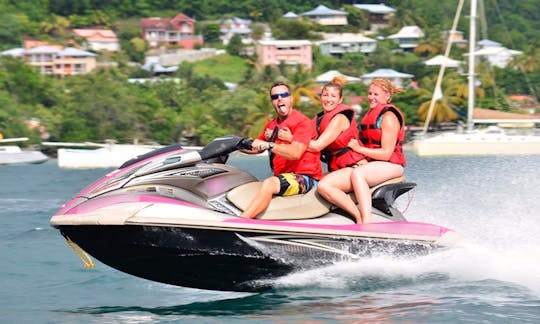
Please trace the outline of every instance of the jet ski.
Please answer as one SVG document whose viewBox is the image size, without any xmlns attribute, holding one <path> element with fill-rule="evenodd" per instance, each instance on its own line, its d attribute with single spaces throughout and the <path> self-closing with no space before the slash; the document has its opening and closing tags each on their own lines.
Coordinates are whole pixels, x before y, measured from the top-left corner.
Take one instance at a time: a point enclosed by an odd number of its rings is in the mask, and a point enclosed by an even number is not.
<svg viewBox="0 0 540 324">
<path fill-rule="evenodd" d="M 51 225 L 59 230 L 73 249 L 88 266 L 93 266 L 91 256 L 111 267 L 132 275 L 167 284 L 203 289 L 231 291 L 259 291 L 271 288 L 273 279 L 298 271 L 384 254 L 403 256 L 416 256 L 453 245 L 457 237 L 454 231 L 437 225 L 407 221 L 395 206 L 395 199 L 417 186 L 403 178 L 394 179 L 372 189 L 373 212 L 372 223 L 358 224 L 343 211 L 328 203 L 313 190 L 303 195 L 288 197 L 275 197 L 266 211 L 255 219 L 246 219 L 239 216 L 261 184 L 255 176 L 227 163 L 230 154 L 238 150 L 251 148 L 251 140 L 233 135 L 217 138 L 200 150 L 188 150 L 179 145 L 172 145 L 152 151 L 127 162 L 83 190 L 63 206 L 50 220 Z"/>
</svg>

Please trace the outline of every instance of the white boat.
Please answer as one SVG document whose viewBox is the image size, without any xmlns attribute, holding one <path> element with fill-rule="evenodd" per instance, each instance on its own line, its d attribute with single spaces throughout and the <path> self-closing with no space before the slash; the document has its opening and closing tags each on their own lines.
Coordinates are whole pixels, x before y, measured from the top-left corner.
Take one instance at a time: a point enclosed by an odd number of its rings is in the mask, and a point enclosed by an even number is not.
<svg viewBox="0 0 540 324">
<path fill-rule="evenodd" d="M 162 146 L 160 145 L 118 144 L 111 142 L 101 143 L 86 142 L 82 143 L 68 142 L 44 142 L 43 145 L 48 146 L 53 146 L 62 147 L 57 150 L 57 163 L 60 168 L 77 169 L 108 168 L 116 168 L 120 166 L 126 161 L 149 152 Z"/>
<path fill-rule="evenodd" d="M 45 154 L 38 150 L 30 149 L 22 149 L 16 145 L 0 145 L 0 165 L 25 164 L 36 164 L 45 162 L 49 159 Z M 0 144 L 7 143 L 23 142 L 29 140 L 25 136 L 20 138 L 16 138 L 0 139 Z"/>
<path fill-rule="evenodd" d="M 145 145 L 139 144 L 118 144 L 112 142 L 100 143 L 85 142 L 83 143 L 61 142 L 44 142 L 42 145 L 62 147 L 57 150 L 57 163 L 60 168 L 73 169 L 113 168 L 118 168 L 125 162 L 129 160 L 145 154 L 156 149 L 164 147 L 158 144 L 149 144 Z M 183 147 L 187 149 L 199 149 L 196 147 Z"/>
<path fill-rule="evenodd" d="M 484 129 L 477 129 L 472 131 L 454 132 L 444 132 L 435 136 L 414 141 L 414 152 L 419 156 L 460 156 L 483 155 L 521 155 L 540 154 L 540 136 L 532 134 L 526 135 L 514 134 L 510 134 L 505 130 L 496 126 L 489 126 Z"/>
<path fill-rule="evenodd" d="M 527 134 L 519 133 L 512 133 L 496 126 L 490 126 L 484 129 L 474 129 L 474 123 L 511 124 L 540 124 L 540 119 L 533 119 L 525 117 L 521 119 L 514 119 L 482 120 L 473 118 L 475 98 L 474 94 L 475 78 L 475 50 L 476 18 L 477 0 L 471 0 L 469 44 L 468 81 L 469 96 L 468 101 L 467 129 L 460 129 L 450 132 L 445 132 L 432 136 L 428 136 L 427 131 L 429 122 L 435 101 L 442 96 L 440 89 L 445 66 L 441 65 L 435 89 L 423 133 L 413 140 L 413 149 L 418 156 L 442 156 L 457 155 L 461 156 L 472 155 L 515 155 L 540 154 L 540 134 L 532 132 Z M 446 51 L 445 56 L 448 57 L 451 42 Z M 455 30 L 457 18 L 452 29 Z"/>
<path fill-rule="evenodd" d="M 107 146 L 94 149 L 82 149 L 62 148 L 58 149 L 57 154 L 58 166 L 61 168 L 74 168 L 78 169 L 93 168 L 116 168 L 120 166 L 126 161 L 137 156 L 147 153 L 157 148 L 157 146 L 124 144 L 112 144 Z"/>
</svg>

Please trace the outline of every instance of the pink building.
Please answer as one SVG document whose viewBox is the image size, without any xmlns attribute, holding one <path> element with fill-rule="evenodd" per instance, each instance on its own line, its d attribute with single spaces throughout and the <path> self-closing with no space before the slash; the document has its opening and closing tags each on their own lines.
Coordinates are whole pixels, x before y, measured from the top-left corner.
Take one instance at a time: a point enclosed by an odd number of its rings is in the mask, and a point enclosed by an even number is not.
<svg viewBox="0 0 540 324">
<path fill-rule="evenodd" d="M 310 41 L 306 40 L 262 40 L 256 43 L 256 51 L 258 58 L 258 62 L 259 66 L 272 65 L 278 65 L 282 62 L 288 65 L 303 65 L 306 69 L 311 70 L 312 66 L 312 45 Z"/>
<path fill-rule="evenodd" d="M 187 49 L 192 49 L 197 45 L 203 45 L 203 40 L 201 35 L 195 35 L 195 29 L 194 20 L 181 12 L 171 19 L 155 18 L 144 18 L 140 19 L 141 31 L 142 38 L 148 42 L 150 46 L 155 47 L 161 44 L 172 45 L 177 45 Z"/>
</svg>

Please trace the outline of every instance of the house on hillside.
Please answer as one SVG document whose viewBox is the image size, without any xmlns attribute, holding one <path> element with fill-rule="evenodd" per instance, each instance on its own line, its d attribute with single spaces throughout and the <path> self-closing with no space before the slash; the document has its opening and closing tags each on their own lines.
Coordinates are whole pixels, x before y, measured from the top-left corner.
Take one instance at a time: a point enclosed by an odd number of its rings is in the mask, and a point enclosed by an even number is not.
<svg viewBox="0 0 540 324">
<path fill-rule="evenodd" d="M 82 74 L 90 73 L 96 66 L 96 54 L 75 48 L 71 47 L 65 47 L 57 45 L 43 45 L 43 42 L 25 42 L 25 46 L 30 46 L 35 45 L 37 46 L 13 49 L 0 53 L 2 55 L 10 55 L 20 57 L 29 65 L 36 69 L 42 74 L 47 74 L 60 76 Z"/>
<path fill-rule="evenodd" d="M 456 30 L 452 32 L 451 30 L 447 30 L 442 32 L 442 36 L 446 44 L 447 42 L 447 45 L 449 41 L 453 44 L 457 45 L 459 47 L 464 48 L 468 44 L 468 40 L 464 38 L 464 33 L 461 31 Z"/>
<path fill-rule="evenodd" d="M 341 34 L 329 34 L 325 40 L 319 42 L 319 45 L 321 53 L 328 56 L 332 56 L 341 57 L 344 53 L 353 52 L 363 53 L 367 54 L 375 51 L 377 46 L 376 40 L 366 37 L 361 34 L 347 33 Z"/>
<path fill-rule="evenodd" d="M 116 34 L 112 30 L 106 29 L 73 29 L 73 35 L 80 38 L 84 39 L 85 43 L 83 45 L 84 48 L 96 51 L 118 51 L 120 48 L 119 41 Z"/>
<path fill-rule="evenodd" d="M 424 64 L 430 66 L 440 66 L 444 64 L 445 67 L 451 68 L 455 68 L 461 70 L 460 67 L 463 62 L 456 60 L 450 58 L 443 55 L 437 55 L 425 61 Z"/>
<path fill-rule="evenodd" d="M 43 74 L 51 74 L 60 76 L 82 74 L 90 73 L 96 66 L 96 54 L 86 51 L 71 47 L 67 47 L 60 49 L 56 47 L 48 46 L 38 46 L 25 51 L 23 55 L 24 60 Z"/>
<path fill-rule="evenodd" d="M 501 45 L 500 43 L 485 39 L 478 42 L 477 44 L 480 48 L 474 52 L 474 56 L 487 60 L 491 65 L 496 66 L 502 68 L 506 67 L 511 60 L 516 56 L 520 55 L 524 52 L 509 49 Z M 468 53 L 463 55 L 468 57 Z"/>
<path fill-rule="evenodd" d="M 403 87 L 406 82 L 414 77 L 414 75 L 405 73 L 398 72 L 394 70 L 390 69 L 378 69 L 372 72 L 362 75 L 361 78 L 365 84 L 370 84 L 373 79 L 378 78 L 383 78 L 388 79 L 397 86 Z"/>
<path fill-rule="evenodd" d="M 251 24 L 251 20 L 234 17 L 235 18 L 225 19 L 220 21 L 220 25 L 221 39 L 226 46 L 234 35 L 239 35 L 241 38 L 243 44 L 252 44 L 253 42 Z"/>
<path fill-rule="evenodd" d="M 477 46 L 482 49 L 484 48 L 495 47 L 501 47 L 502 45 L 501 43 L 487 39 L 483 39 L 477 42 Z"/>
<path fill-rule="evenodd" d="M 363 10 L 369 12 L 368 21 L 370 25 L 370 29 L 373 33 L 383 28 L 387 28 L 390 26 L 389 22 L 391 18 L 394 14 L 396 10 L 384 4 L 380 3 L 381 4 L 354 4 L 353 6 L 358 9 Z"/>
<path fill-rule="evenodd" d="M 177 72 L 178 68 L 178 66 L 164 66 L 158 63 L 149 61 L 142 66 L 141 67 L 142 69 L 152 73 L 153 76 L 159 76 L 163 75 L 168 76 L 172 76 Z"/>
<path fill-rule="evenodd" d="M 331 9 L 323 5 L 320 5 L 313 10 L 305 12 L 300 14 L 300 16 L 306 17 L 311 20 L 321 25 L 348 25 L 347 17 L 348 13 L 344 11 L 336 10 Z"/>
<path fill-rule="evenodd" d="M 361 82 L 361 79 L 356 77 L 346 75 L 336 70 L 330 70 L 316 77 L 316 83 L 320 85 L 324 85 L 332 80 L 334 77 L 339 76 L 344 77 L 348 83 L 356 83 Z"/>
<path fill-rule="evenodd" d="M 398 33 L 388 36 L 389 39 L 393 39 L 398 43 L 400 48 L 404 50 L 411 50 L 415 48 L 419 45 L 419 40 L 424 37 L 424 33 L 419 26 L 404 26 Z"/>
<path fill-rule="evenodd" d="M 170 45 L 182 47 L 188 49 L 192 49 L 204 43 L 201 35 L 195 35 L 195 21 L 181 12 L 171 19 L 159 18 L 144 18 L 140 19 L 141 35 L 144 40 L 146 40 L 151 47 L 156 47 L 160 45 Z"/>
<path fill-rule="evenodd" d="M 277 66 L 282 62 L 288 65 L 303 65 L 307 70 L 311 70 L 312 66 L 312 45 L 310 41 L 306 40 L 261 40 L 256 43 L 255 49 L 258 59 L 258 66 L 273 65 Z"/>
<path fill-rule="evenodd" d="M 508 101 L 511 106 L 522 111 L 526 112 L 530 114 L 534 114 L 538 111 L 540 111 L 540 105 L 538 101 L 535 96 L 518 94 L 508 95 Z M 540 118 L 540 116 L 536 117 Z"/>
<path fill-rule="evenodd" d="M 297 20 L 301 18 L 300 16 L 295 13 L 291 11 L 288 12 L 281 17 L 288 20 Z"/>
</svg>

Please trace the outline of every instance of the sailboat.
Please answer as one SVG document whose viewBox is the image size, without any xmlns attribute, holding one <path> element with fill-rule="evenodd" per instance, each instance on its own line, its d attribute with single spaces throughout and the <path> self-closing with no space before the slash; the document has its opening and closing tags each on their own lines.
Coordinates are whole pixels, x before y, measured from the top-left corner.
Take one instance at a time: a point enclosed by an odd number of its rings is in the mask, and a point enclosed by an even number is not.
<svg viewBox="0 0 540 324">
<path fill-rule="evenodd" d="M 536 134 L 512 134 L 505 130 L 494 125 L 481 129 L 474 129 L 474 123 L 473 114 L 475 102 L 475 68 L 477 0 L 470 0 L 470 28 L 468 62 L 468 93 L 467 126 L 465 130 L 461 129 L 453 132 L 445 132 L 431 137 L 427 137 L 427 130 L 435 102 L 442 97 L 441 84 L 444 73 L 445 65 L 441 65 L 434 92 L 422 134 L 413 141 L 414 152 L 419 156 L 446 156 L 453 155 L 457 156 L 476 155 L 517 155 L 540 154 L 540 136 Z M 459 2 L 457 13 L 451 31 L 452 35 L 455 31 L 463 3 L 463 0 Z M 506 120 L 506 122 L 517 123 L 522 122 L 540 124 L 540 119 L 526 119 L 522 120 Z M 448 57 L 451 46 L 451 41 L 445 50 L 445 57 Z M 491 122 L 502 122 L 494 120 Z"/>
<path fill-rule="evenodd" d="M 35 164 L 47 162 L 48 158 L 45 154 L 38 150 L 25 150 L 21 149 L 18 145 L 8 144 L 10 145 L 1 145 L 5 143 L 10 143 L 23 142 L 29 139 L 26 137 L 20 137 L 18 138 L 12 138 L 0 139 L 0 165 L 27 164 Z"/>
</svg>

